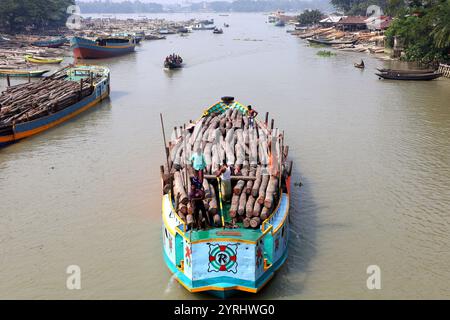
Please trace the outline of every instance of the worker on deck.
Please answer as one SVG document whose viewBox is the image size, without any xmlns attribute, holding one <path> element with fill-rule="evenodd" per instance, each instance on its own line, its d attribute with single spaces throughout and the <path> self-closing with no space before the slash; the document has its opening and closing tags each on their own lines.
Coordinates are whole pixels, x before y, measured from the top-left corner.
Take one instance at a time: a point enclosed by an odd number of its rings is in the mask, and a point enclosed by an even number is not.
<svg viewBox="0 0 450 320">
<path fill-rule="evenodd" d="M 191 179 L 191 190 L 189 194 L 189 200 L 191 201 L 191 205 L 193 209 L 193 213 L 194 223 L 199 230 L 204 228 L 207 216 L 207 212 L 203 200 L 205 197 L 205 192 L 201 189 L 197 188 L 196 184 Z"/>
<path fill-rule="evenodd" d="M 223 199 L 225 202 L 229 202 L 231 198 L 232 189 L 231 186 L 231 170 L 226 161 L 224 160 L 222 165 L 221 167 L 216 174 L 217 177 L 220 177 L 221 189 Z"/>
<path fill-rule="evenodd" d="M 249 122 L 249 127 L 252 128 L 254 127 L 254 120 L 255 118 L 258 114 L 258 112 L 253 109 L 251 105 L 250 105 L 247 107 L 248 111 L 247 113 Z"/>
<path fill-rule="evenodd" d="M 202 148 L 198 148 L 195 153 L 193 153 L 190 159 L 191 164 L 192 162 L 192 168 L 193 166 L 195 176 L 199 178 L 200 182 L 203 183 L 203 172 L 206 167 L 206 161 L 203 153 L 201 149 Z"/>
</svg>

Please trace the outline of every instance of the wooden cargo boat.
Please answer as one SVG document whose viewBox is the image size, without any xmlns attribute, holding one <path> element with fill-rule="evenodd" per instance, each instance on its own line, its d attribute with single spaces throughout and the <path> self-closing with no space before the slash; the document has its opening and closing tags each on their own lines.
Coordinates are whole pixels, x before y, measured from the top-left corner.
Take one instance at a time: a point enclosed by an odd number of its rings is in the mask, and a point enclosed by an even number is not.
<svg viewBox="0 0 450 320">
<path fill-rule="evenodd" d="M 379 72 L 381 73 L 376 73 L 377 76 L 381 79 L 381 78 L 389 80 L 397 80 L 418 81 L 427 81 L 436 79 L 442 76 L 443 74 L 438 72 L 426 73 L 408 73 L 388 72 Z"/>
<path fill-rule="evenodd" d="M 0 96 L 0 148 L 22 139 L 42 132 L 72 118 L 95 105 L 109 95 L 110 89 L 110 81 L 109 68 L 98 66 L 70 66 L 60 70 L 52 75 L 36 82 L 32 82 L 9 87 Z"/>
<path fill-rule="evenodd" d="M 239 291 L 256 293 L 264 287 L 286 260 L 288 255 L 289 223 L 290 181 L 292 162 L 287 162 L 288 148 L 284 143 L 284 138 L 280 131 L 268 125 L 268 113 L 265 122 L 255 119 L 254 129 L 250 127 L 247 107 L 237 102 L 231 97 L 225 97 L 220 101 L 205 110 L 202 117 L 195 122 L 187 124 L 183 130 L 175 128 L 174 134 L 166 149 L 167 162 L 161 169 L 163 190 L 162 203 L 162 224 L 163 254 L 165 262 L 180 284 L 191 292 L 207 292 L 219 297 L 225 298 Z M 202 229 L 194 229 L 192 208 L 187 195 L 191 182 L 189 178 L 192 174 L 188 159 L 196 148 L 202 148 L 206 163 L 203 185 L 205 192 L 204 204 L 207 211 L 206 221 L 210 221 L 210 225 Z M 231 174 L 231 188 L 225 188 L 220 179 L 215 176 L 223 160 L 235 169 Z"/>
<path fill-rule="evenodd" d="M 17 69 L 0 69 L 0 76 L 19 77 L 30 77 L 34 78 L 44 76 L 42 75 L 50 71 L 48 70 L 37 70 Z"/>
<path fill-rule="evenodd" d="M 121 37 L 114 38 L 110 37 L 104 38 L 99 38 L 94 41 L 85 38 L 77 37 L 72 38 L 72 45 L 74 56 L 75 58 L 88 59 L 94 59 L 115 57 L 118 56 L 133 52 L 135 49 L 136 44 L 134 38 L 119 38 Z"/>
</svg>

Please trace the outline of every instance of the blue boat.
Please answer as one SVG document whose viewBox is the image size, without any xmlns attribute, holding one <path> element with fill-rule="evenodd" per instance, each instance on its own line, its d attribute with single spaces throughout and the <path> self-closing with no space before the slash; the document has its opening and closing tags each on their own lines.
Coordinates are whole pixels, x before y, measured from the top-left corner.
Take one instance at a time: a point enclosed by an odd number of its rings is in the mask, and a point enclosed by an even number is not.
<svg viewBox="0 0 450 320">
<path fill-rule="evenodd" d="M 30 97 L 36 93 L 36 86 L 57 80 L 61 86 L 66 80 L 76 90 L 71 93 L 66 91 L 51 105 L 45 108 L 38 105 L 33 106 L 24 111 L 24 106 L 12 113 L 9 109 L 7 104 L 3 105 L 0 114 L 0 147 L 4 147 L 27 137 L 40 133 L 66 121 L 91 108 L 101 101 L 109 96 L 110 90 L 110 76 L 108 68 L 100 66 L 74 66 L 62 69 L 54 74 L 37 82 L 18 85 L 17 88 L 22 87 L 23 94 L 27 94 L 28 89 Z M 10 87 L 0 95 L 0 102 L 4 96 L 8 94 L 8 90 L 16 90 L 16 87 Z M 56 94 L 53 90 L 52 95 Z"/>
<path fill-rule="evenodd" d="M 277 129 L 272 130 L 266 123 L 256 119 L 252 128 L 246 120 L 249 110 L 231 97 L 226 97 L 205 110 L 202 117 L 194 123 L 189 123 L 185 132 L 176 134 L 169 144 L 168 160 L 165 168 L 161 167 L 163 191 L 162 202 L 162 236 L 164 261 L 179 283 L 191 293 L 206 292 L 218 297 L 227 298 L 238 292 L 257 293 L 267 284 L 286 260 L 288 255 L 289 225 L 290 179 L 293 162 L 287 160 L 287 152 L 284 147 L 284 140 Z M 205 147 L 203 151 L 206 161 L 203 183 L 205 197 L 203 202 L 207 211 L 206 216 L 195 216 L 195 204 L 190 203 L 186 193 L 190 180 L 185 170 L 188 158 L 203 137 L 209 141 L 226 126 L 227 130 L 234 130 L 226 123 L 234 118 L 238 135 L 249 133 L 251 151 L 258 143 L 261 155 L 244 159 L 240 164 L 237 156 L 235 160 L 225 154 L 225 161 L 234 165 L 234 171 L 230 176 L 231 190 L 220 178 L 216 178 L 217 162 L 210 158 L 222 153 L 219 144 L 212 143 L 213 147 Z M 278 161 L 266 161 L 263 149 L 267 147 L 266 138 L 271 140 L 268 157 Z M 255 138 L 255 126 L 259 127 L 259 138 Z M 195 219 L 207 225 L 199 228 Z M 236 173 L 236 167 L 241 167 L 240 174 Z M 207 134 L 210 127 L 213 131 L 211 135 Z"/>
<path fill-rule="evenodd" d="M 38 47 L 40 47 L 57 48 L 62 46 L 67 43 L 68 43 L 68 39 L 64 37 L 60 37 L 60 38 L 50 40 L 36 41 L 31 44 Z"/>
</svg>

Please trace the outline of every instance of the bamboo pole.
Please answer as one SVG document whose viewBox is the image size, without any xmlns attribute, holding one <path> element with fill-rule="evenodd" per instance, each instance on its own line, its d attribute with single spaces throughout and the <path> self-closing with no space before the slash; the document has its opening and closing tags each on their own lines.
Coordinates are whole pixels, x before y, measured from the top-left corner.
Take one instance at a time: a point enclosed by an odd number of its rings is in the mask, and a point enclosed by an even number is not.
<svg viewBox="0 0 450 320">
<path fill-rule="evenodd" d="M 162 130 L 163 139 L 165 152 L 166 154 L 166 161 L 168 170 L 170 173 L 169 156 L 169 152 L 167 146 L 165 131 L 163 117 L 162 113 L 160 113 L 160 118 Z M 172 182 L 171 185 L 171 190 L 173 186 L 172 187 Z"/>
<path fill-rule="evenodd" d="M 10 76 L 8 73 L 6 78 L 7 82 L 7 86 L 10 87 L 11 83 L 10 85 Z"/>
</svg>

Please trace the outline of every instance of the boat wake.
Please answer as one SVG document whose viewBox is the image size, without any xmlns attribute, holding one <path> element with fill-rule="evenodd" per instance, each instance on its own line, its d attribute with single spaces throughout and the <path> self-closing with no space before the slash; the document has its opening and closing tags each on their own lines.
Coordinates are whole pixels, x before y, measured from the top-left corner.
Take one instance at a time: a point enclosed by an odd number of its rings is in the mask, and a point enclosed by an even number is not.
<svg viewBox="0 0 450 320">
<path fill-rule="evenodd" d="M 164 292 L 164 295 L 166 295 L 170 293 L 171 293 L 175 283 L 176 283 L 176 276 L 174 273 L 169 280 L 166 288 Z"/>
</svg>

